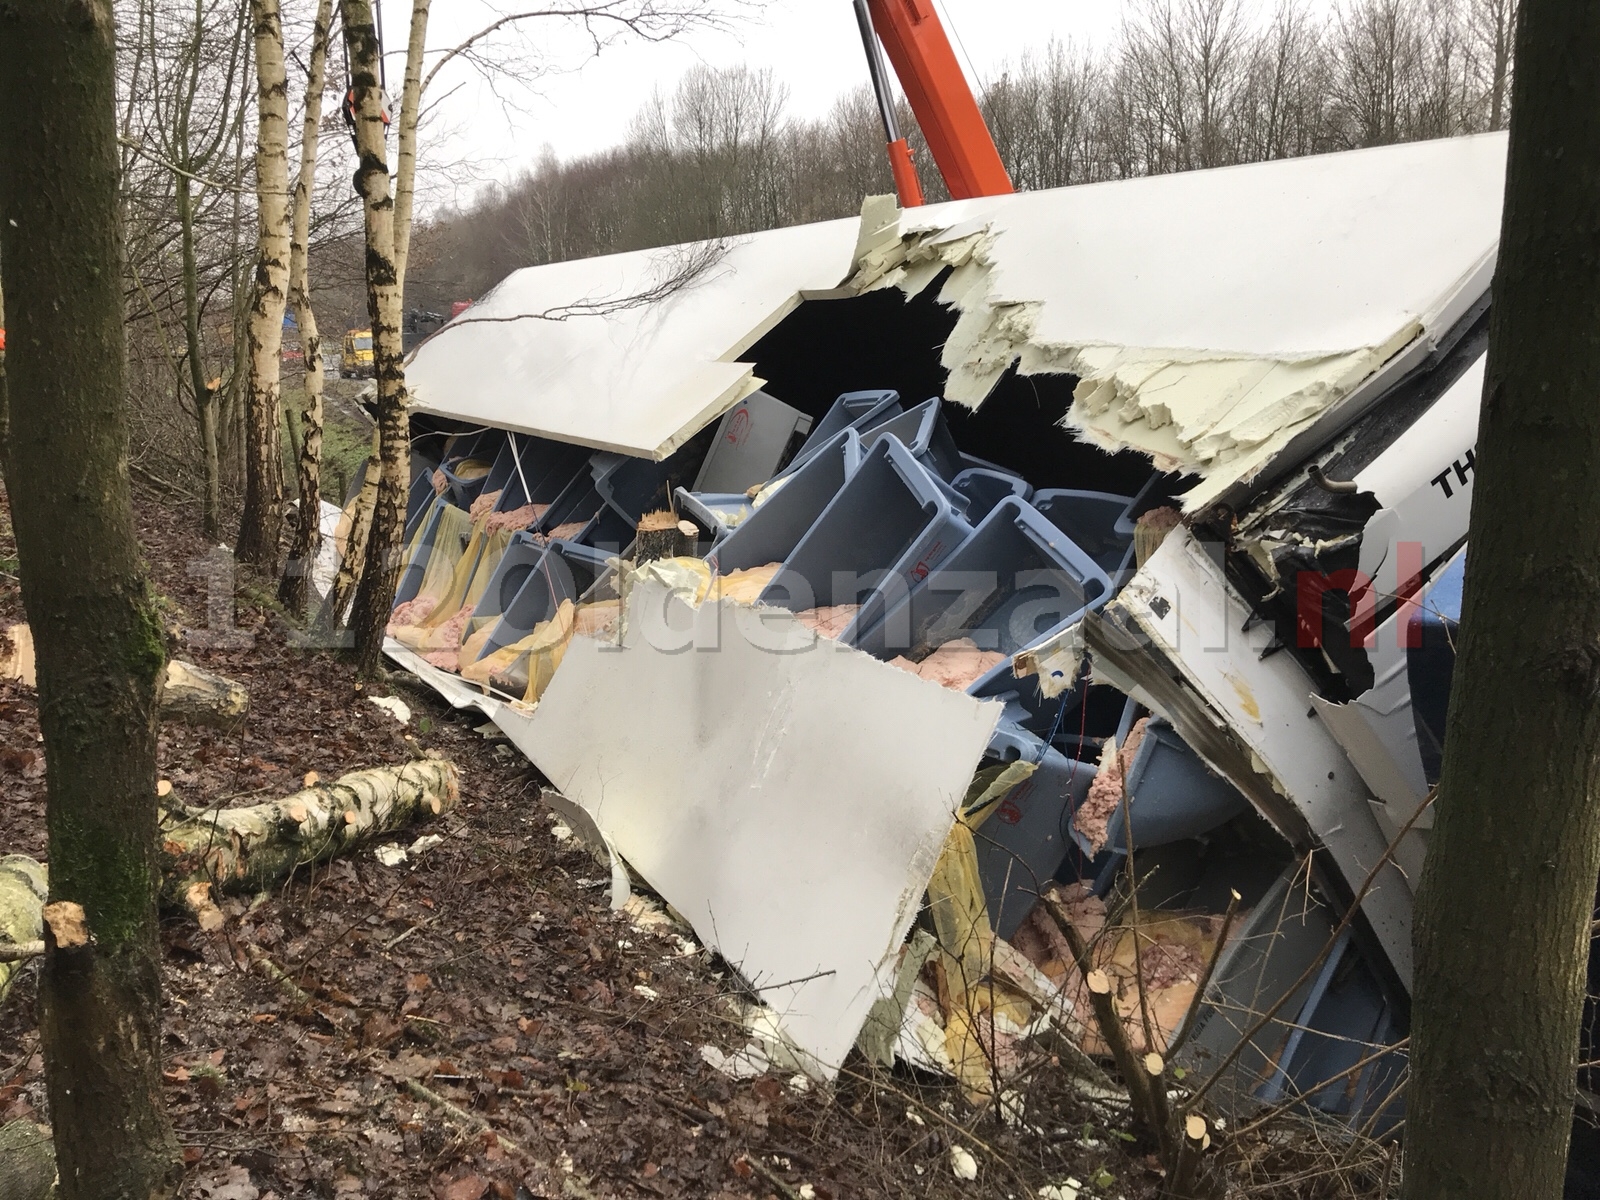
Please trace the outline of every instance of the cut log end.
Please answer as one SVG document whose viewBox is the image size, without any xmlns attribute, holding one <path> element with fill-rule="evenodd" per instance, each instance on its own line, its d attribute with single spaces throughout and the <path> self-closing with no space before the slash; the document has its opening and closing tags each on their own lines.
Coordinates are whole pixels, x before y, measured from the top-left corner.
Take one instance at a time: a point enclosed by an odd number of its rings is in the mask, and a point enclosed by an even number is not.
<svg viewBox="0 0 1600 1200">
<path fill-rule="evenodd" d="M 65 950 L 80 948 L 88 945 L 90 939 L 86 915 L 82 907 L 75 902 L 61 901 L 43 906 L 42 914 L 43 922 L 57 948 Z"/>
<path fill-rule="evenodd" d="M 1151 1051 L 1144 1056 L 1143 1064 L 1148 1074 L 1154 1077 L 1158 1077 L 1162 1074 L 1165 1065 L 1162 1056 L 1158 1053 Z"/>
<path fill-rule="evenodd" d="M 249 710 L 249 695 L 244 686 L 230 679 L 174 658 L 168 662 L 160 697 L 160 710 L 163 718 L 198 725 L 232 726 L 243 720 Z"/>
<path fill-rule="evenodd" d="M 1112 984 L 1108 975 L 1102 970 L 1096 969 L 1090 971 L 1085 978 L 1085 982 L 1092 993 L 1099 995 L 1109 995 L 1112 991 Z"/>
<path fill-rule="evenodd" d="M 1185 1124 L 1185 1133 L 1192 1142 L 1201 1142 L 1207 1138 L 1208 1134 L 1207 1123 L 1203 1117 L 1198 1114 L 1191 1114 L 1186 1117 Z"/>
<path fill-rule="evenodd" d="M 213 932 L 222 928 L 226 924 L 224 915 L 211 897 L 212 885 L 208 880 L 191 884 L 184 892 L 184 903 L 196 918 L 202 930 L 206 932 Z"/>
</svg>

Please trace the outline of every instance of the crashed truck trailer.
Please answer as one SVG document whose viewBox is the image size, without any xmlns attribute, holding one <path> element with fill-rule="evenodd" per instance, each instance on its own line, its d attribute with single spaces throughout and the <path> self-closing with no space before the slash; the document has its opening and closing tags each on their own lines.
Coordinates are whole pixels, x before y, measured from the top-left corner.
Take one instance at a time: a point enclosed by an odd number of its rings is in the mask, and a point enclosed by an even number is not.
<svg viewBox="0 0 1600 1200">
<path fill-rule="evenodd" d="M 1037 900 L 1047 890 L 1088 921 L 1136 878 L 1142 938 L 1170 969 L 1148 982 L 1159 1049 L 1183 1024 L 1232 891 L 1242 907 L 1182 1050 L 1196 1068 L 1223 1058 L 1262 1010 L 1301 983 L 1229 1069 L 1223 1092 L 1242 1110 L 1299 1093 L 1317 1110 L 1372 1131 L 1397 1123 L 1411 972 L 1411 895 L 1425 850 L 1459 598 L 1506 138 L 1480 136 L 900 210 L 877 197 L 854 219 L 520 270 L 418 348 L 408 366 L 415 449 L 407 555 L 387 652 L 456 705 L 481 709 L 541 769 L 613 860 L 613 903 L 624 901 L 631 869 L 739 972 L 765 1005 L 767 1042 L 828 1079 L 852 1049 L 948 1074 L 985 1093 L 1001 1027 L 1019 1038 L 1053 1022 L 1081 1035 L 1076 972 Z M 641 518 L 664 510 L 649 555 L 633 549 Z M 987 1044 L 950 996 L 986 1006 Z M 1126 977 L 1127 937 L 1103 965 Z"/>
</svg>

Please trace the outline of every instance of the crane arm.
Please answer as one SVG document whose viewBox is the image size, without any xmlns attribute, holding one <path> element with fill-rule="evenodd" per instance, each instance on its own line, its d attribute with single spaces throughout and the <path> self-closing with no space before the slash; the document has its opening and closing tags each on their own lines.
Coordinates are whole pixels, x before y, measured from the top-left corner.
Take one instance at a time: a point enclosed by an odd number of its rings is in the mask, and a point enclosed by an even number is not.
<svg viewBox="0 0 1600 1200">
<path fill-rule="evenodd" d="M 870 77 L 884 127 L 892 175 L 901 207 L 920 207 L 925 201 L 909 145 L 901 132 L 880 44 L 873 27 L 866 0 L 854 0 L 854 8 L 867 57 Z"/>
<path fill-rule="evenodd" d="M 860 20 L 862 7 L 868 11 L 873 29 L 895 71 L 953 199 L 1010 193 L 1015 190 L 931 0 L 855 0 Z M 863 23 L 870 68 L 890 143 L 890 156 L 902 205 L 921 203 L 920 186 L 911 200 L 901 182 L 902 170 L 894 155 L 897 141 L 904 155 L 904 169 L 914 175 L 909 152 L 898 130 L 874 39 L 868 37 Z"/>
</svg>

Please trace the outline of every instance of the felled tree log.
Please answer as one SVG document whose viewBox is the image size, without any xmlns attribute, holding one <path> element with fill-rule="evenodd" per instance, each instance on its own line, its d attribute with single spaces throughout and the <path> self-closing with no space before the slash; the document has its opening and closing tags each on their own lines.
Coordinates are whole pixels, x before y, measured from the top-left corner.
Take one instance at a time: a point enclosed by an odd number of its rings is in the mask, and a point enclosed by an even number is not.
<svg viewBox="0 0 1600 1200">
<path fill-rule="evenodd" d="M 189 663 L 174 659 L 168 662 L 159 698 L 160 713 L 163 718 L 194 724 L 228 726 L 241 721 L 249 711 L 249 694 L 243 685 Z"/>
<path fill-rule="evenodd" d="M 245 808 L 208 810 L 165 820 L 162 832 L 163 902 L 190 911 L 207 930 L 219 927 L 224 919 L 212 893 L 265 890 L 289 875 L 297 866 L 324 861 L 362 844 L 454 808 L 459 800 L 459 775 L 452 762 L 436 759 L 350 773 L 331 783 L 307 788 L 283 799 Z M 0 1002 L 20 965 L 43 952 L 44 903 L 48 893 L 47 868 L 30 858 L 16 855 L 0 858 Z M 0 1200 L 11 1195 L 0 1188 Z"/>
<path fill-rule="evenodd" d="M 163 827 L 164 901 L 195 911 L 206 924 L 211 887 L 221 892 L 262 891 L 289 875 L 297 866 L 326 861 L 354 846 L 456 807 L 459 800 L 459 775 L 454 765 L 446 760 L 434 759 L 350 773 L 332 782 L 307 788 L 283 799 L 244 808 L 208 810 Z"/>
<path fill-rule="evenodd" d="M 241 721 L 249 711 L 249 695 L 244 685 L 181 660 L 173 659 L 168 661 L 158 695 L 159 710 L 162 718 L 191 724 L 229 726 Z M 12 678 L 30 688 L 36 687 L 34 644 L 29 626 L 19 623 L 0 630 L 0 678 Z"/>
<path fill-rule="evenodd" d="M 0 1127 L 0 1196 L 10 1200 L 53 1200 L 57 1193 L 56 1185 L 57 1171 L 52 1140 L 44 1129 L 28 1121 L 18 1120 Z"/>
<path fill-rule="evenodd" d="M 0 953 L 0 1003 L 5 999 L 15 975 L 27 958 L 21 956 L 42 938 L 41 910 L 48 888 L 45 868 L 34 860 L 20 855 L 0 856 L 0 952 L 10 949 L 11 953 Z M 10 1195 L 0 1187 L 0 1196 Z"/>
</svg>

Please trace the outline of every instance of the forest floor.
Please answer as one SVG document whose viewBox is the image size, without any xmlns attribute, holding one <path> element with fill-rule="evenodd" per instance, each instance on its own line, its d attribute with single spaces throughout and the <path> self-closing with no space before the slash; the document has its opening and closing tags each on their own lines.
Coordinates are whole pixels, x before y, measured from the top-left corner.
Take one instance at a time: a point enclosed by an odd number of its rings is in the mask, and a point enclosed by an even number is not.
<svg viewBox="0 0 1600 1200">
<path fill-rule="evenodd" d="M 443 833 L 443 844 L 398 867 L 381 866 L 370 849 L 298 874 L 274 894 L 229 903 L 225 928 L 207 934 L 174 913 L 163 921 L 164 1009 L 163 1075 L 186 1166 L 185 1195 L 216 1200 L 365 1196 L 475 1200 L 481 1197 L 1031 1197 L 1055 1182 L 1084 1181 L 1083 1197 L 1145 1197 L 1159 1182 L 1150 1156 L 1107 1124 L 1117 1118 L 1046 1068 L 1028 1086 L 1028 1127 L 1011 1127 L 966 1103 L 953 1083 L 850 1063 L 831 1087 L 783 1071 L 735 1081 L 707 1065 L 701 1047 L 740 1048 L 741 983 L 672 924 L 641 926 L 608 908 L 605 873 L 572 839 L 558 840 L 537 771 L 475 714 L 455 713 L 404 674 L 363 687 L 338 656 L 296 648 L 266 586 L 239 583 L 227 637 L 208 627 L 207 547 L 193 514 L 154 496 L 136 495 L 138 531 L 178 654 L 248 685 L 250 719 L 234 732 L 163 726 L 159 769 L 186 805 L 249 804 L 297 790 L 308 771 L 325 778 L 436 751 L 460 766 L 463 803 L 440 820 L 389 840 L 404 846 L 420 833 Z M 32 690 L 0 681 L 0 850 L 46 857 L 44 758 Z M 36 971 L 28 969 L 0 1012 L 0 1119 L 49 1119 L 36 1026 Z M 23 619 L 14 546 L 0 505 L 0 626 Z M 313 999 L 309 1006 L 251 967 L 250 950 L 264 953 Z M 404 725 L 370 700 L 399 695 L 413 713 Z M 465 1112 L 465 1121 L 409 1090 L 416 1083 Z M 976 1179 L 956 1178 L 955 1146 L 972 1155 Z"/>
</svg>

